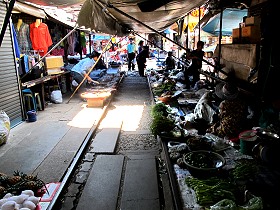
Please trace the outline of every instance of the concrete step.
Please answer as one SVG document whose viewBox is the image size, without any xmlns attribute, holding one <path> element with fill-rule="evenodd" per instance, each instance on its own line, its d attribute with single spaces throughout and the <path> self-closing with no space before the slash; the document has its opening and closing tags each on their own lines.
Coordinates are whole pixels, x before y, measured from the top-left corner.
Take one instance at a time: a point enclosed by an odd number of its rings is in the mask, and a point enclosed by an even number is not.
<svg viewBox="0 0 280 210">
<path fill-rule="evenodd" d="M 92 152 L 102 154 L 109 154 L 109 153 L 113 154 L 118 140 L 118 138 L 120 131 L 121 128 L 103 128 L 95 137 L 91 145 L 92 148 L 93 146 Z"/>
<path fill-rule="evenodd" d="M 129 155 L 127 160 L 125 172 L 124 184 L 122 194 L 121 205 L 120 209 L 125 210 L 142 210 L 146 209 L 153 210 L 160 210 L 160 204 L 158 186 L 155 155 L 151 154 L 145 154 L 143 155 Z"/>
<path fill-rule="evenodd" d="M 119 189 L 120 189 L 120 183 L 124 160 L 124 156 L 120 155 L 98 155 L 95 161 L 91 172 L 88 178 L 82 194 L 77 207 L 76 210 L 83 210 L 87 209 L 94 210 L 115 210 L 117 205 Z"/>
</svg>

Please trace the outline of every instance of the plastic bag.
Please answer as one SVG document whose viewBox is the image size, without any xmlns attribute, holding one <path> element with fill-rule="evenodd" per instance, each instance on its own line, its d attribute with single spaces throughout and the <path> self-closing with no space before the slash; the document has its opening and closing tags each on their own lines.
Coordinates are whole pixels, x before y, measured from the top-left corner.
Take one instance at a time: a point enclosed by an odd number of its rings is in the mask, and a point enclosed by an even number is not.
<svg viewBox="0 0 280 210">
<path fill-rule="evenodd" d="M 76 81 L 77 80 L 73 80 L 72 83 L 73 86 L 76 87 L 79 85 Z"/>
<path fill-rule="evenodd" d="M 6 143 L 10 132 L 10 120 L 7 114 L 2 110 L 0 112 L 0 145 Z"/>
<path fill-rule="evenodd" d="M 240 207 L 239 210 L 261 210 L 263 209 L 263 205 L 262 198 L 260 197 L 253 197 L 255 198 L 251 198 L 246 205 Z"/>
<path fill-rule="evenodd" d="M 61 90 L 55 90 L 51 92 L 51 101 L 57 104 L 62 103 L 63 102 Z"/>
<path fill-rule="evenodd" d="M 238 209 L 234 201 L 228 199 L 224 199 L 218 202 L 214 205 L 210 207 L 210 210 L 238 210 Z"/>
<path fill-rule="evenodd" d="M 211 97 L 209 92 L 206 92 L 200 99 L 196 105 L 194 111 L 195 120 L 196 119 L 202 119 L 206 120 L 209 124 L 213 123 L 213 117 L 216 113 L 215 110 L 207 103 L 211 103 L 210 101 Z"/>
</svg>

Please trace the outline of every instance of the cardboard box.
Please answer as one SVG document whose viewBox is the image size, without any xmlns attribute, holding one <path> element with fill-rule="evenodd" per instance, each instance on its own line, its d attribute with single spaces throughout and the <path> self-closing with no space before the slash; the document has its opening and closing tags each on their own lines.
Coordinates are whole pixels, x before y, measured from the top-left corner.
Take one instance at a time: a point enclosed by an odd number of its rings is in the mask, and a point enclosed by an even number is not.
<svg viewBox="0 0 280 210">
<path fill-rule="evenodd" d="M 234 28 L 232 31 L 232 43 L 235 44 L 241 43 L 240 30 L 240 28 Z"/>
<path fill-rule="evenodd" d="M 238 28 L 236 28 L 232 30 L 232 43 L 235 44 L 242 44 L 240 43 L 247 44 L 252 44 L 259 43 L 260 41 L 260 27 L 258 26 L 244 26 L 246 27 Z M 240 35 L 240 30 L 241 28 L 241 38 Z"/>
<path fill-rule="evenodd" d="M 251 43 L 251 44 L 255 43 L 259 43 L 260 41 L 261 35 L 260 31 L 260 27 L 258 26 L 247 26 L 242 28 L 242 42 L 245 43 Z"/>
<path fill-rule="evenodd" d="M 260 24 L 260 19 L 261 18 L 257 17 L 251 16 L 253 17 L 247 17 L 245 20 L 245 26 L 254 26 L 252 25 L 256 26 L 259 26 Z"/>
<path fill-rule="evenodd" d="M 61 56 L 48 56 L 44 59 L 46 59 L 46 68 L 48 69 L 52 69 L 59 68 L 64 66 L 63 57 Z"/>
<path fill-rule="evenodd" d="M 232 29 L 232 38 L 238 38 L 240 34 L 240 28 L 236 28 Z"/>
<path fill-rule="evenodd" d="M 59 74 L 63 72 L 65 72 L 60 68 L 49 68 L 48 70 L 47 68 L 48 75 L 54 75 Z"/>
</svg>

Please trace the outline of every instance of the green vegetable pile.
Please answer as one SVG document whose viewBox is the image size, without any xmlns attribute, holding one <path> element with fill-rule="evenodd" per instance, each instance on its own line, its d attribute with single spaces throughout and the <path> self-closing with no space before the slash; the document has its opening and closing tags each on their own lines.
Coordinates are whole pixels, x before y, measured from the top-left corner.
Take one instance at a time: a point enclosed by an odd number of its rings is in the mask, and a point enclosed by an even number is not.
<svg viewBox="0 0 280 210">
<path fill-rule="evenodd" d="M 231 171 L 231 175 L 234 181 L 235 180 L 247 180 L 253 177 L 259 170 L 258 164 L 257 164 L 255 160 L 245 159 L 241 159 L 237 161 L 236 164 L 235 168 Z"/>
<path fill-rule="evenodd" d="M 164 132 L 168 133 L 169 132 L 175 127 L 174 121 L 162 115 L 156 115 L 153 119 L 151 125 L 150 124 L 150 129 L 153 135 L 157 136 Z"/>
<path fill-rule="evenodd" d="M 214 204 L 223 199 L 229 199 L 233 201 L 237 200 L 236 199 L 235 194 L 238 190 L 234 184 L 227 180 L 220 179 L 216 177 L 212 177 L 208 179 L 204 180 L 201 180 L 196 178 L 190 177 L 186 177 L 185 179 L 185 183 L 194 190 L 196 195 L 197 203 L 202 206 L 209 206 Z"/>
<path fill-rule="evenodd" d="M 164 93 L 168 91 L 176 90 L 175 89 L 176 83 L 172 81 L 167 81 L 165 82 L 161 85 L 157 87 L 153 88 L 153 92 L 155 96 L 159 96 Z"/>
<path fill-rule="evenodd" d="M 168 107 L 163 103 L 158 103 L 154 105 L 153 104 L 151 111 L 151 116 L 154 117 L 155 117 L 160 114 L 164 116 L 167 116 L 168 114 Z"/>
<path fill-rule="evenodd" d="M 159 135 L 164 132 L 167 133 L 174 129 L 175 125 L 175 121 L 169 118 L 168 117 L 168 108 L 165 104 L 161 103 L 158 103 L 153 106 L 151 111 L 152 121 L 151 126 L 150 124 L 150 129 L 153 135 Z"/>
</svg>

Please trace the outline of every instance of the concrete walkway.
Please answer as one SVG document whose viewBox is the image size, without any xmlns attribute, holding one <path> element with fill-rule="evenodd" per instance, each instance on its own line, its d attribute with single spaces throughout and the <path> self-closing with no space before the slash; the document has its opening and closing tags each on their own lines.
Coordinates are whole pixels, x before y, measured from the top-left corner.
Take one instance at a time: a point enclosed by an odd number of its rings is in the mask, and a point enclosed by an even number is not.
<svg viewBox="0 0 280 210">
<path fill-rule="evenodd" d="M 64 98 L 63 104 L 48 104 L 44 111 L 38 111 L 37 116 L 37 121 L 33 122 L 24 122 L 11 129 L 8 142 L 0 147 L 0 172 L 12 175 L 14 171 L 19 171 L 28 174 L 34 174 L 47 183 L 52 182 L 59 182 L 62 178 L 65 172 L 69 166 L 76 153 L 86 137 L 91 134 L 91 131 L 95 129 L 101 117 L 104 113 L 107 107 L 101 108 L 87 108 L 87 103 L 81 101 L 80 97 L 74 96 L 67 104 L 68 98 Z"/>
</svg>

